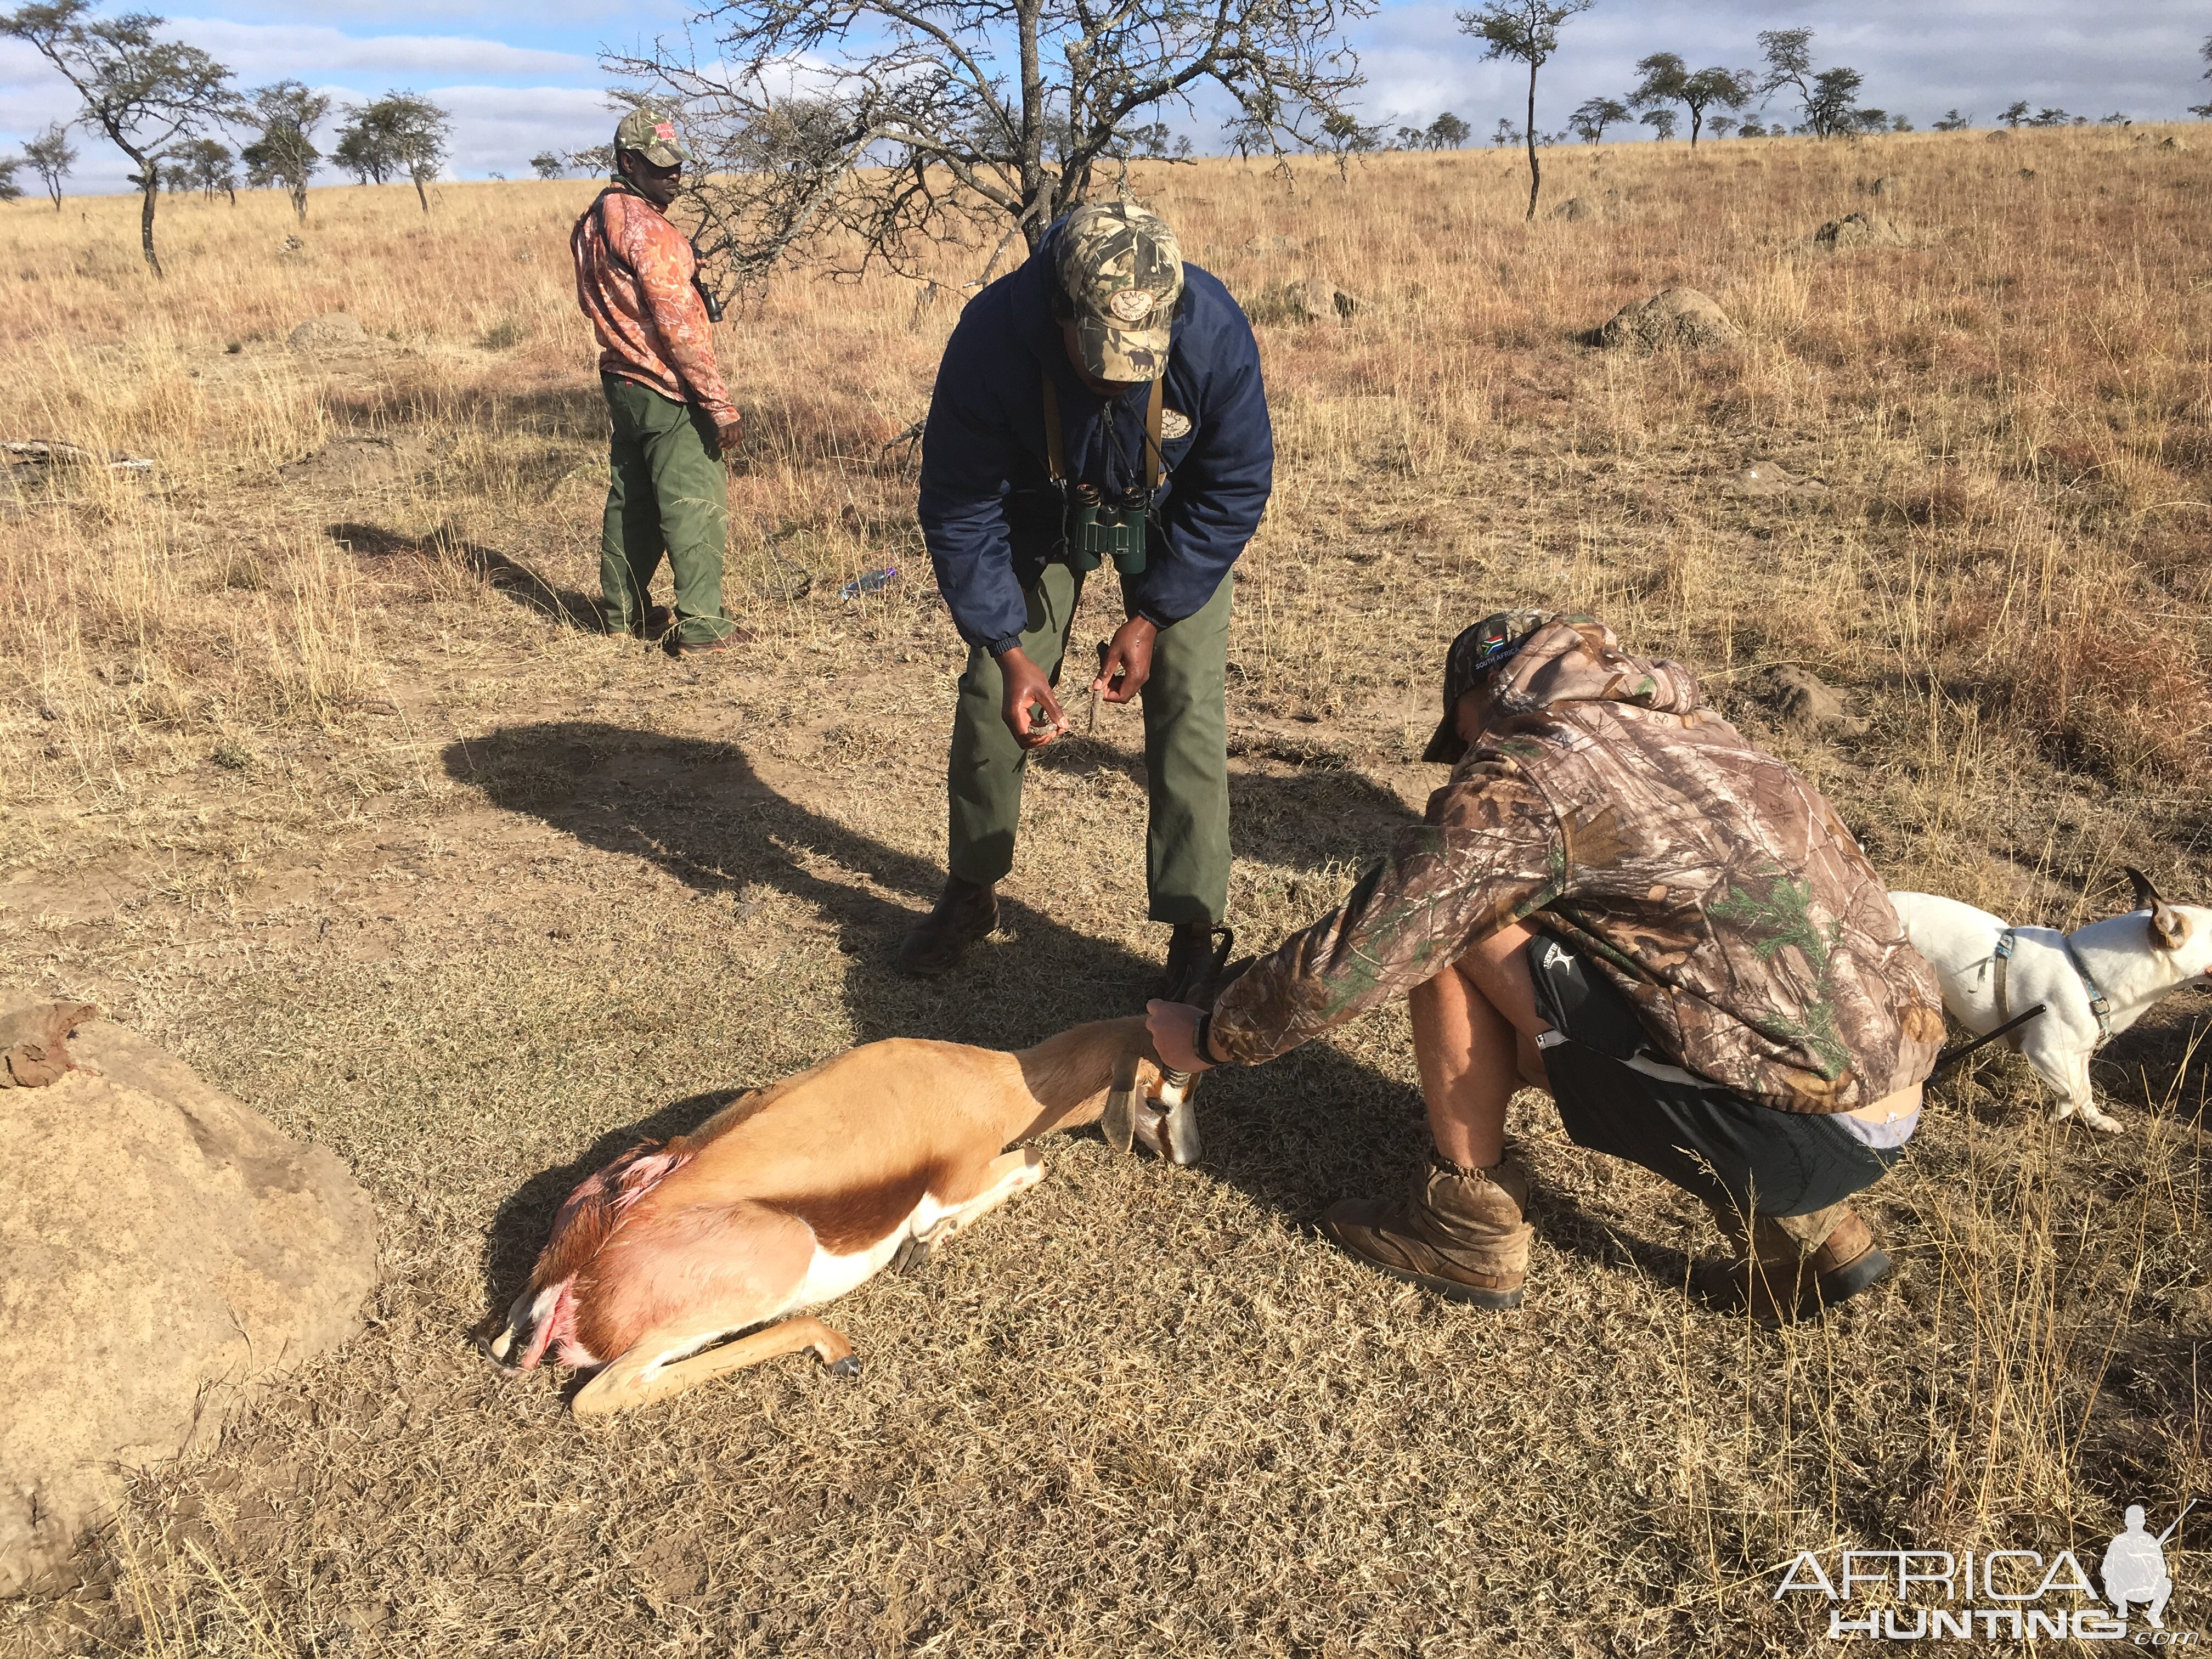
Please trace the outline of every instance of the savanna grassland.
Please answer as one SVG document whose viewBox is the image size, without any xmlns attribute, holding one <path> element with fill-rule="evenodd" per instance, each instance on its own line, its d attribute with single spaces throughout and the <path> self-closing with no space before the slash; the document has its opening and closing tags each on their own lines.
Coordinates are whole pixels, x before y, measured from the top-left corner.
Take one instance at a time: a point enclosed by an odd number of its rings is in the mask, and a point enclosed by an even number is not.
<svg viewBox="0 0 2212 1659">
<path fill-rule="evenodd" d="M 2100 1549 L 2132 1501 L 2164 1522 L 2207 1482 L 2207 997 L 2182 992 L 2102 1054 L 2096 1078 L 2125 1135 L 2052 1126 L 2025 1067 L 1996 1057 L 1944 1084 L 1905 1164 L 1868 1206 L 1902 1273 L 1827 1321 L 1770 1336 L 1686 1297 L 1688 1265 L 1716 1247 L 1698 1206 L 1570 1146 L 1540 1096 L 1515 1107 L 1541 1188 L 1528 1304 L 1503 1317 L 1446 1305 L 1348 1264 L 1310 1226 L 1329 1200 L 1395 1184 L 1423 1139 L 1407 1027 L 1395 1012 L 1201 1093 L 1207 1156 L 1191 1170 L 1115 1158 L 1089 1133 L 1048 1146 L 1048 1178 L 914 1275 L 881 1278 L 837 1306 L 867 1365 L 854 1382 L 789 1358 L 600 1427 L 572 1421 L 556 1375 L 500 1379 L 469 1335 L 520 1284 L 559 1194 L 611 1153 L 859 1041 L 908 1033 L 1010 1047 L 1142 1001 L 1164 933 L 1144 921 L 1138 721 L 1115 711 L 1036 764 L 1002 934 L 944 981 L 903 981 L 888 959 L 942 878 L 942 756 L 959 657 L 913 521 L 913 423 L 980 249 L 945 252 L 939 286 L 783 277 L 720 331 L 750 442 L 731 487 L 730 604 L 754 638 L 736 657 L 681 662 L 590 632 L 605 426 L 564 241 L 589 184 L 483 184 L 316 191 L 303 227 L 277 195 L 162 204 L 166 283 L 142 269 L 130 198 L 0 209 L 0 433 L 152 460 L 140 471 L 11 465 L 0 495 L 0 981 L 96 1000 L 293 1133 L 333 1146 L 375 1196 L 382 1275 L 362 1336 L 273 1388 L 212 1447 L 136 1478 L 131 1500 L 60 1578 L 0 1609 L 0 1651 L 183 1654 L 1398 1654 L 1802 1651 L 1825 1640 L 1825 1607 L 1772 1598 L 1774 1565 L 1808 1547 Z M 1236 925 L 1261 946 L 1321 912 L 1441 778 L 1416 763 L 1450 635 L 1503 604 L 1582 607 L 1701 672 L 1714 701 L 1823 785 L 1890 879 L 2062 926 L 2121 908 L 2132 863 L 2179 898 L 2212 895 L 2212 155 L 2189 130 L 1727 143 L 1553 151 L 1546 205 L 1578 198 L 1589 216 L 1522 222 L 1526 174 L 1500 153 L 1389 155 L 1280 177 L 1227 161 L 1141 168 L 1132 186 L 1249 303 L 1316 275 L 1358 301 L 1348 319 L 1260 326 L 1280 454 L 1273 507 L 1238 571 L 1231 686 Z M 1734 349 L 1631 356 L 1592 337 L 1620 306 L 1678 283 L 1708 292 L 1745 331 Z M 1847 723 L 1793 726 L 1761 698 L 1774 665 L 1811 670 L 1844 696 Z M 1811 233 L 1857 210 L 1892 217 L 1910 245 L 1822 252 Z M 2178 1630 L 2207 1619 L 2196 1518 L 2172 1547 Z M 842 584 L 888 565 L 897 580 L 849 602 Z"/>
</svg>

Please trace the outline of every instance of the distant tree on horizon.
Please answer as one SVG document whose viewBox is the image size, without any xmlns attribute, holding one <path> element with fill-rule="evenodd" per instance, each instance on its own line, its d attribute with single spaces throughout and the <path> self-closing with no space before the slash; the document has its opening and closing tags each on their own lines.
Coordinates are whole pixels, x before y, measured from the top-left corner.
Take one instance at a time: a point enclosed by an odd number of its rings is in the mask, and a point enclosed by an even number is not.
<svg viewBox="0 0 2212 1659">
<path fill-rule="evenodd" d="M 1625 124 L 1633 119 L 1633 112 L 1626 103 L 1612 98 L 1595 97 L 1584 101 L 1569 118 L 1569 129 L 1587 144 L 1595 145 L 1600 143 L 1607 126 Z"/>
<path fill-rule="evenodd" d="M 26 158 L 21 156 L 0 156 L 0 203 L 12 202 L 21 198 L 26 192 L 15 179 L 17 173 L 26 163 Z"/>
<path fill-rule="evenodd" d="M 2008 128 L 2016 129 L 2030 118 L 2032 106 L 2025 100 L 2018 100 L 2002 112 L 1998 118 L 2005 123 Z"/>
<path fill-rule="evenodd" d="M 1688 109 L 1691 119 L 1691 148 L 1696 147 L 1710 107 L 1739 111 L 1758 95 L 1756 78 L 1751 71 L 1735 71 L 1716 66 L 1692 72 L 1679 54 L 1661 52 L 1641 59 L 1636 66 L 1644 77 L 1630 94 L 1628 101 L 1639 110 L 1680 103 Z"/>
<path fill-rule="evenodd" d="M 234 154 L 227 145 L 209 137 L 187 141 L 171 150 L 172 166 L 165 171 L 165 182 L 174 178 L 170 189 L 198 190 L 210 198 L 219 193 L 227 194 L 232 205 L 235 207 L 237 182 Z"/>
<path fill-rule="evenodd" d="M 1862 111 L 1856 102 L 1863 86 L 1863 77 L 1858 71 L 1841 65 L 1814 73 L 1809 48 L 1814 32 L 1808 28 L 1760 32 L 1758 37 L 1766 67 L 1756 90 L 1762 98 L 1785 88 L 1796 91 L 1805 116 L 1802 130 L 1821 140 L 1869 130 L 1870 121 L 1888 122 L 1886 112 Z"/>
<path fill-rule="evenodd" d="M 66 128 L 58 122 L 24 146 L 24 159 L 40 175 L 58 213 L 62 208 L 61 179 L 72 170 L 78 153 L 68 143 Z"/>
<path fill-rule="evenodd" d="M 259 134 L 240 151 L 251 187 L 284 187 L 301 222 L 307 218 L 307 192 L 313 176 L 323 158 L 309 134 L 329 115 L 330 96 L 313 91 L 298 80 L 284 79 L 252 93 L 254 123 Z"/>
<path fill-rule="evenodd" d="M 1641 124 L 1653 127 L 1657 142 L 1664 143 L 1674 138 L 1679 122 L 1679 118 L 1674 111 L 1669 107 L 1661 106 L 1646 111 L 1639 118 Z"/>
<path fill-rule="evenodd" d="M 2208 36 L 2200 49 L 2200 55 L 2206 60 L 2208 67 L 2203 78 L 2212 81 L 2212 34 Z M 2212 119 L 2212 101 L 2201 105 L 2190 106 L 2190 112 L 2208 119 Z"/>
<path fill-rule="evenodd" d="M 544 180 L 558 179 L 565 174 L 568 165 L 568 159 L 548 149 L 531 158 L 531 164 L 538 179 Z"/>
<path fill-rule="evenodd" d="M 1933 124 L 1935 130 L 1948 132 L 1968 130 L 1972 126 L 1972 117 L 1971 112 L 1962 115 L 1958 108 L 1954 107 Z"/>
<path fill-rule="evenodd" d="M 1485 41 L 1484 60 L 1513 58 L 1528 64 L 1529 71 L 1525 139 L 1531 173 L 1531 186 L 1527 219 L 1534 221 L 1541 186 L 1535 106 L 1538 71 L 1557 50 L 1559 28 L 1571 18 L 1590 9 L 1595 0 L 1491 0 L 1477 10 L 1455 14 L 1462 32 Z"/>
<path fill-rule="evenodd" d="M 1465 145 L 1473 136 L 1473 129 L 1468 123 L 1449 111 L 1439 114 L 1423 134 L 1425 147 L 1432 149 L 1457 149 Z"/>
<path fill-rule="evenodd" d="M 425 185 L 435 177 L 447 154 L 451 122 L 450 112 L 410 91 L 392 91 L 365 106 L 349 106 L 332 157 L 364 183 L 404 178 L 414 182 L 423 212 L 428 211 Z"/>
</svg>

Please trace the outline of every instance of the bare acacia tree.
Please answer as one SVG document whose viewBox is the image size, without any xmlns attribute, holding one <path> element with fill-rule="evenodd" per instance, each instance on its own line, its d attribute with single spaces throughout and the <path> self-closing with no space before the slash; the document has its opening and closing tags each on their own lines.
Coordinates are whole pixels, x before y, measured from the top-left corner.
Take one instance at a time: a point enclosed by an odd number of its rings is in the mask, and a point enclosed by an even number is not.
<svg viewBox="0 0 2212 1659">
<path fill-rule="evenodd" d="M 69 81 L 84 106 L 76 121 L 102 131 L 138 169 L 129 179 L 142 193 L 141 227 L 143 257 L 157 278 L 162 275 L 155 242 L 154 226 L 164 155 L 169 146 L 241 113 L 229 70 L 200 49 L 155 38 L 163 19 L 143 14 L 88 21 L 89 0 L 57 0 L 0 14 L 0 34 L 22 40 L 33 47 Z"/>
<path fill-rule="evenodd" d="M 1527 218 L 1535 217 L 1540 185 L 1535 103 L 1538 70 L 1557 50 L 1559 28 L 1571 17 L 1589 9 L 1595 0 L 1491 0 L 1476 11 L 1455 13 L 1462 31 L 1486 42 L 1485 59 L 1515 58 L 1528 64 L 1528 114 L 1523 131 L 1531 173 L 1531 188 Z"/>
<path fill-rule="evenodd" d="M 1018 230 L 1033 249 L 1050 223 L 1092 190 L 1098 169 L 1150 147 L 1136 137 L 1205 86 L 1226 93 L 1237 107 L 1227 133 L 1240 154 L 1322 145 L 1361 79 L 1342 27 L 1372 11 L 1377 0 L 716 0 L 695 17 L 691 38 L 641 56 L 609 54 L 605 67 L 635 87 L 681 101 L 702 165 L 690 192 L 704 221 L 697 245 L 731 287 L 757 282 L 783 259 L 807 252 L 844 273 L 877 261 L 911 276 L 925 247 L 943 242 L 1007 245 Z M 858 259 L 833 251 L 848 235 Z"/>
<path fill-rule="evenodd" d="M 2200 55 L 2206 60 L 2208 67 L 2203 78 L 2212 81 L 2212 36 L 2208 36 L 2200 49 Z M 2212 102 L 2203 105 L 2190 106 L 2190 112 L 2209 119 L 2212 119 Z"/>
<path fill-rule="evenodd" d="M 40 177 L 58 213 L 62 208 L 61 179 L 71 171 L 78 155 L 68 142 L 66 128 L 57 123 L 24 146 L 24 157 Z"/>
</svg>

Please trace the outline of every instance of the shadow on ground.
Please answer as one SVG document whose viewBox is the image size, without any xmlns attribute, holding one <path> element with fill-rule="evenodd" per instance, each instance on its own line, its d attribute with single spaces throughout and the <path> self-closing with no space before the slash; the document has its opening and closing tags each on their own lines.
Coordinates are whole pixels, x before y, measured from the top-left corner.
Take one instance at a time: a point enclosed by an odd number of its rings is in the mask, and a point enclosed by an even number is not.
<svg viewBox="0 0 2212 1659">
<path fill-rule="evenodd" d="M 603 627 L 597 596 L 557 586 L 507 555 L 462 538 L 442 528 L 418 539 L 368 523 L 343 522 L 326 526 L 328 538 L 363 557 L 373 559 L 410 557 L 454 564 L 471 572 L 509 601 L 550 618 L 597 633 Z"/>
<path fill-rule="evenodd" d="M 789 800 L 763 781 L 735 744 L 661 736 L 588 721 L 513 726 L 447 749 L 446 770 L 504 808 L 531 814 L 588 846 L 654 864 L 702 893 L 737 895 L 765 884 L 810 905 L 832 928 L 848 965 L 843 992 L 856 1042 L 911 1035 L 1002 1048 L 1021 1048 L 1076 1023 L 1138 1011 L 1150 994 L 1158 963 L 1012 901 L 1003 903 L 1001 937 L 940 981 L 914 981 L 890 966 L 898 939 L 940 890 L 943 870 Z M 1395 1190 L 1424 1141 L 1419 1097 L 1404 1084 L 1316 1044 L 1258 1071 L 1222 1073 L 1206 1091 L 1206 1170 L 1288 1216 L 1304 1218 L 1345 1194 Z M 1371 849 L 1406 811 L 1386 789 L 1347 774 L 1232 780 L 1241 850 L 1277 862 L 1304 866 Z M 501 1206 L 487 1239 L 483 1264 L 488 1307 L 501 1310 L 521 1287 L 556 1206 L 578 1181 L 635 1141 L 686 1133 L 733 1097 L 717 1091 L 673 1103 L 528 1182 Z"/>
</svg>

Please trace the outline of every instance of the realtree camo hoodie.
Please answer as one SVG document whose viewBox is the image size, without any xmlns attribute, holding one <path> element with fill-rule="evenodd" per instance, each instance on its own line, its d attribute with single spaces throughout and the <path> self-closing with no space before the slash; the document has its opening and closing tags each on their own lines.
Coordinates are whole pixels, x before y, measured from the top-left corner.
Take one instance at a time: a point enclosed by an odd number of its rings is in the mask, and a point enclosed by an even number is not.
<svg viewBox="0 0 2212 1659">
<path fill-rule="evenodd" d="M 592 322 L 602 347 L 599 371 L 647 387 L 675 402 L 692 404 L 720 427 L 738 419 L 715 360 L 711 327 L 692 281 L 697 261 L 690 243 L 668 219 L 641 197 L 618 187 L 607 190 L 576 222 L 571 239 L 580 306 Z"/>
<path fill-rule="evenodd" d="M 1826 799 L 1786 764 L 1754 749 L 1700 701 L 1695 678 L 1680 665 L 1626 655 L 1609 629 L 1589 617 L 1565 617 L 1543 627 L 1501 672 L 1492 722 L 1430 801 L 1423 824 L 1405 831 L 1337 909 L 1257 963 L 1218 998 L 1209 1038 L 1214 1053 L 1248 1065 L 1277 1055 L 1428 981 L 1485 937 L 1516 921 L 1569 943 L 1630 996 L 1656 1048 L 1682 1067 L 1776 1109 L 1822 1114 L 1856 1109 L 1926 1079 L 1945 1030 L 1936 979 L 1907 940 L 1882 883 Z"/>
</svg>

